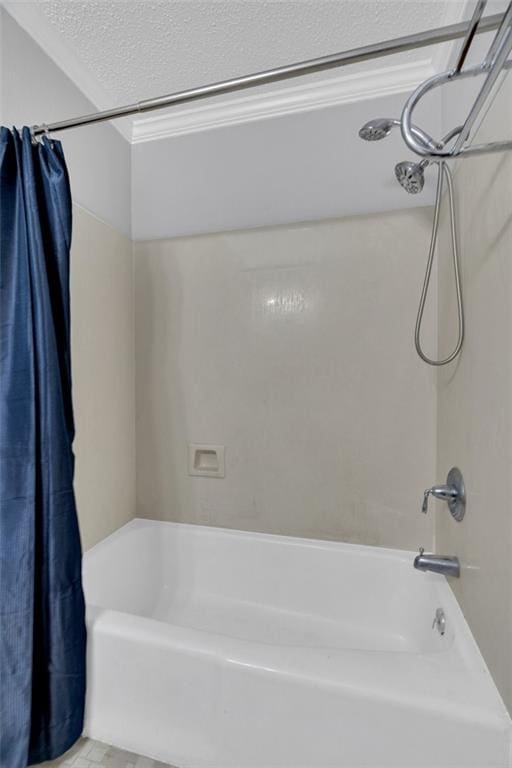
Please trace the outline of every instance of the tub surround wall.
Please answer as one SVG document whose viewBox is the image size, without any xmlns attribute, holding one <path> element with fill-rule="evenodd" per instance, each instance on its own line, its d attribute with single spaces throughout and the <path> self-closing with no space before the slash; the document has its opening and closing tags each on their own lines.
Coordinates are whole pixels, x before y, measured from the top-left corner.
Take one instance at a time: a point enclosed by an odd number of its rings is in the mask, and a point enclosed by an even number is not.
<svg viewBox="0 0 512 768">
<path fill-rule="evenodd" d="M 135 395 L 132 245 L 129 239 L 75 205 L 73 241 L 71 256 L 72 345 L 73 390 L 76 430 L 75 444 L 76 462 L 75 491 L 84 548 L 88 548 L 133 518 L 135 514 Z"/>
<path fill-rule="evenodd" d="M 404 548 L 432 545 L 432 518 L 420 514 L 421 492 L 435 477 L 435 376 L 415 357 L 412 336 L 431 219 L 431 208 L 298 225 L 135 244 L 137 411 L 137 514 L 156 519 L 208 524 L 248 530 L 335 539 Z M 187 476 L 187 443 L 210 443 L 226 445 L 226 479 Z M 434 333 L 435 323 L 431 313 L 425 326 Z"/>
<path fill-rule="evenodd" d="M 458 464 L 465 475 L 468 494 L 467 514 L 462 523 L 456 524 L 441 506 L 436 509 L 437 551 L 458 555 L 462 564 L 461 580 L 453 582 L 452 586 L 504 700 L 512 712 L 512 472 L 512 324 L 511 307 L 512 285 L 512 222 L 510 205 L 512 198 L 512 157 L 510 153 L 465 160 L 461 163 L 456 176 L 467 328 L 465 344 L 459 362 L 439 372 L 438 411 L 438 463 L 437 480 L 442 481 L 450 466 Z M 497 97 L 479 134 L 478 141 L 495 140 L 512 134 L 512 83 L 509 79 Z M 452 296 L 453 287 L 448 253 L 443 249 L 440 256 L 439 289 L 439 317 L 440 351 L 445 353 L 450 344 L 449 329 L 455 327 Z M 446 230 L 441 236 L 447 240 Z"/>
</svg>

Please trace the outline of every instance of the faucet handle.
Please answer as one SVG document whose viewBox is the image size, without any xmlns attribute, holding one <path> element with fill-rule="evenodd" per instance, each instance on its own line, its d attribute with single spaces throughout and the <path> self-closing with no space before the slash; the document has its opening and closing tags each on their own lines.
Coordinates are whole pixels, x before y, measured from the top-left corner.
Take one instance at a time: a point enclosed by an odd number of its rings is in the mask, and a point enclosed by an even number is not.
<svg viewBox="0 0 512 768">
<path fill-rule="evenodd" d="M 428 509 L 428 500 L 430 495 L 447 503 L 453 517 L 456 521 L 460 521 L 464 518 L 465 510 L 466 498 L 464 482 L 461 472 L 456 468 L 452 468 L 448 474 L 447 481 L 445 485 L 436 485 L 424 491 L 423 501 L 421 509 L 422 513 L 426 513 Z"/>
</svg>

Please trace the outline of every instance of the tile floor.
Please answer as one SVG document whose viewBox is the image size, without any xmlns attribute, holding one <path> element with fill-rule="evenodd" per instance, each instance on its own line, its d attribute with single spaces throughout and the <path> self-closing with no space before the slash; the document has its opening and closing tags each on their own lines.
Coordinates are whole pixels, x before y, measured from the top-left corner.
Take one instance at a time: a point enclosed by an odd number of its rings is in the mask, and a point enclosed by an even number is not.
<svg viewBox="0 0 512 768">
<path fill-rule="evenodd" d="M 157 761 L 89 739 L 82 738 L 67 753 L 57 760 L 43 763 L 39 768 L 160 768 L 176 768 L 173 766 Z"/>
</svg>

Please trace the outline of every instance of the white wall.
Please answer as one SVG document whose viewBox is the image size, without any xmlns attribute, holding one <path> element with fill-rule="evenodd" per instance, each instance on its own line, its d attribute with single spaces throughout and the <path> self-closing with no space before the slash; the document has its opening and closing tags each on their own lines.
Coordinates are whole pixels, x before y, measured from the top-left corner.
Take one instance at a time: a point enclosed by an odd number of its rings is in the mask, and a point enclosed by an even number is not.
<svg viewBox="0 0 512 768">
<path fill-rule="evenodd" d="M 464 287 L 467 331 L 463 352 L 458 362 L 439 372 L 438 415 L 438 480 L 442 481 L 451 465 L 457 464 L 464 473 L 468 495 L 467 513 L 462 523 L 453 522 L 443 505 L 436 511 L 437 551 L 460 556 L 462 567 L 461 578 L 452 585 L 482 652 L 508 707 L 512 711 L 512 321 L 511 307 L 512 287 L 512 156 L 511 152 L 463 160 L 456 176 L 463 283 Z M 452 279 L 448 252 L 443 248 L 440 255 L 439 288 L 439 340 L 441 354 L 453 343 L 455 322 Z M 509 79 L 495 101 L 478 137 L 478 142 L 502 138 L 512 135 L 512 83 Z M 442 234 L 447 242 L 446 228 Z"/>
<path fill-rule="evenodd" d="M 8 14 L 1 6 L 0 16 L 2 20 L 0 53 L 1 65 L 0 116 L 4 125 L 17 127 L 63 119 L 96 111 L 96 107 L 88 101 L 65 74 Z M 130 145 L 111 124 L 99 124 L 86 130 L 68 131 L 61 134 L 71 179 L 73 200 L 124 234 L 130 237 L 131 226 Z"/>
<path fill-rule="evenodd" d="M 169 237 L 282 224 L 429 205 L 433 198 L 432 175 L 428 173 L 425 191 L 420 195 L 407 195 L 396 182 L 393 170 L 395 163 L 410 157 L 397 129 L 384 141 L 369 143 L 358 138 L 358 129 L 372 117 L 399 116 L 407 94 L 403 93 L 383 98 L 371 98 L 333 107 L 241 124 L 133 145 L 132 157 L 133 215 L 133 238 L 137 240 Z M 425 127 L 438 136 L 441 132 L 441 112 L 432 99 L 422 112 Z"/>
<path fill-rule="evenodd" d="M 423 488 L 435 477 L 435 377 L 415 356 L 412 334 L 430 227 L 431 208 L 299 225 L 135 244 L 137 408 L 137 513 L 149 517 L 287 534 L 331 538 L 404 548 L 432 545 L 432 519 L 419 513 Z M 189 442 L 226 444 L 226 479 L 192 478 L 187 475 L 187 446 Z"/>
</svg>

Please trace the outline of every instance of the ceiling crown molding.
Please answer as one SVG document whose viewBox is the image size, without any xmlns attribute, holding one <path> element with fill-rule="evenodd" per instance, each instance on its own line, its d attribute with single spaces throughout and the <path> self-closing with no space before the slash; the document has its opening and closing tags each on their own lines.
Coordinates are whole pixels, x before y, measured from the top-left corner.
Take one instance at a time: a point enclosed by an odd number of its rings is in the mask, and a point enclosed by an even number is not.
<svg viewBox="0 0 512 768">
<path fill-rule="evenodd" d="M 386 65 L 385 60 L 380 68 L 361 73 L 343 74 L 307 81 L 294 81 L 275 89 L 241 94 L 222 99 L 213 97 L 209 103 L 203 102 L 185 107 L 176 107 L 144 117 L 125 118 L 111 122 L 127 140 L 134 144 L 198 132 L 329 107 L 390 95 L 410 92 L 424 80 L 433 75 L 440 65 L 441 53 L 430 50 L 422 60 L 396 65 Z M 113 109 L 112 99 L 86 65 L 76 54 L 73 48 L 58 32 L 49 19 L 34 2 L 0 0 L 7 11 L 74 83 L 92 104 L 94 109 Z M 448 6 L 445 22 L 450 24 L 456 11 Z M 448 50 L 454 46 L 445 46 L 441 55 L 446 59 Z M 70 115 L 62 115 L 63 120 Z"/>
<path fill-rule="evenodd" d="M 177 109 L 145 118 L 134 118 L 131 139 L 134 144 L 250 122 L 262 119 L 276 118 L 295 113 L 335 106 L 388 95 L 410 92 L 423 81 L 435 73 L 430 58 L 418 62 L 389 67 L 351 75 L 346 75 L 280 88 L 276 90 L 221 100 L 188 108 Z"/>
</svg>

